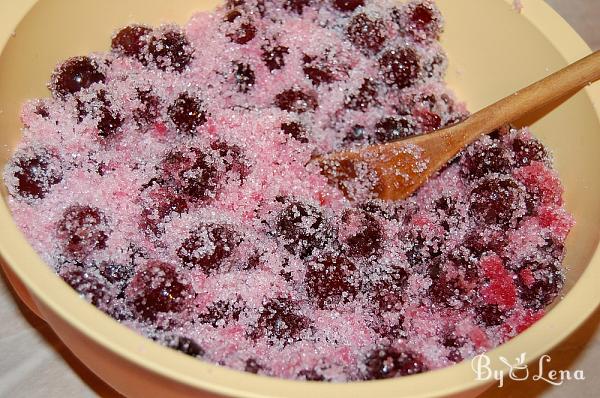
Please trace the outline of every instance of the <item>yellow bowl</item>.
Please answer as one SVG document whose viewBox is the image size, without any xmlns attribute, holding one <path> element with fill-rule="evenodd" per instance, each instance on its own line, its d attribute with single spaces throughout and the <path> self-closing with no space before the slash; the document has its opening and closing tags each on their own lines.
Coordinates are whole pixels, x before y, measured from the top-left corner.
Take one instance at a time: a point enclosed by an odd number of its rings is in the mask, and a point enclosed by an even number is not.
<svg viewBox="0 0 600 398">
<path fill-rule="evenodd" d="M 165 397 L 209 396 L 213 394 L 250 397 L 324 397 L 373 396 L 377 397 L 474 396 L 490 385 L 489 381 L 476 380 L 469 361 L 444 369 L 398 379 L 340 384 L 289 381 L 247 374 L 199 361 L 158 345 L 123 327 L 81 299 L 47 267 L 29 245 L 14 223 L 4 200 L 0 202 L 0 248 L 6 273 L 22 299 L 52 327 L 70 349 L 92 370 L 117 390 L 128 396 Z M 0 59 L 0 169 L 4 165 L 19 137 L 19 108 L 24 99 L 48 95 L 45 85 L 56 62 L 69 56 L 107 49 L 111 32 L 133 21 L 152 24 L 171 21 L 184 23 L 194 10 L 213 8 L 217 1 L 177 0 L 85 0 L 21 0 L 4 2 L 0 6 L 0 47 L 6 43 Z M 489 353 L 494 368 L 504 369 L 497 357 L 515 358 L 525 351 L 529 361 L 546 352 L 569 334 L 590 314 L 600 301 L 600 253 L 597 249 L 600 229 L 600 163 L 596 158 L 600 142 L 599 124 L 600 85 L 586 88 L 549 113 L 551 107 L 521 122 L 534 122 L 534 132 L 555 152 L 556 164 L 565 186 L 567 206 L 578 222 L 568 240 L 566 264 L 570 267 L 564 298 L 542 319 L 524 333 Z M 472 109 L 477 109 L 589 53 L 589 49 L 582 40 L 548 5 L 538 0 L 523 0 L 522 14 L 515 11 L 510 0 L 437 0 L 447 21 L 444 45 L 451 60 L 448 82 Z"/>
</svg>

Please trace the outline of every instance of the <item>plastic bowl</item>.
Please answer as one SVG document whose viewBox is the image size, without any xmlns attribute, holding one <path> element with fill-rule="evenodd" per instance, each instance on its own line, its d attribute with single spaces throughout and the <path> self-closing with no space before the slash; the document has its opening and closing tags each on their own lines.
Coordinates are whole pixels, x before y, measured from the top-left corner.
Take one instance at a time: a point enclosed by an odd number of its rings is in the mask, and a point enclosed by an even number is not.
<svg viewBox="0 0 600 398">
<path fill-rule="evenodd" d="M 323 397 L 374 396 L 379 397 L 474 396 L 490 385 L 490 381 L 476 380 L 469 361 L 444 369 L 396 379 L 340 384 L 289 381 L 243 373 L 196 360 L 156 344 L 117 323 L 84 301 L 52 272 L 32 249 L 14 224 L 4 200 L 0 204 L 0 252 L 4 258 L 5 271 L 17 292 L 32 309 L 47 321 L 68 347 L 92 370 L 117 390 L 127 396 L 160 397 L 209 396 L 213 394 L 249 397 Z M 3 3 L 0 7 L 0 46 L 6 42 L 0 62 L 0 168 L 4 165 L 19 137 L 19 108 L 24 99 L 48 95 L 45 85 L 56 63 L 70 56 L 107 49 L 112 31 L 133 21 L 152 24 L 171 21 L 184 23 L 195 10 L 213 8 L 217 1 L 175 0 L 128 0 L 114 1 L 92 0 L 22 0 Z M 551 107 L 521 122 L 534 123 L 534 132 L 555 152 L 556 164 L 565 186 L 567 206 L 578 221 L 568 240 L 566 262 L 570 269 L 563 299 L 531 328 L 488 354 L 493 368 L 504 369 L 497 357 L 515 358 L 524 352 L 529 361 L 551 349 L 584 321 L 600 301 L 600 254 L 598 247 L 600 227 L 600 164 L 596 157 L 600 142 L 600 88 L 598 84 L 586 88 L 548 113 Z M 437 0 L 447 20 L 444 44 L 451 62 L 448 82 L 472 109 L 477 109 L 589 53 L 589 49 L 580 37 L 543 1 L 523 0 L 523 10 L 518 14 L 511 1 Z"/>
</svg>

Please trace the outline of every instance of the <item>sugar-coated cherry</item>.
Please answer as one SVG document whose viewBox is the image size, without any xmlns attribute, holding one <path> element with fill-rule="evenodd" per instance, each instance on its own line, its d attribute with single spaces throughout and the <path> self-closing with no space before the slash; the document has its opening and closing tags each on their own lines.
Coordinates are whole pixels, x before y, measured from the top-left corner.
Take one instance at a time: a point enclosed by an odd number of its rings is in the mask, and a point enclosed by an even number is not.
<svg viewBox="0 0 600 398">
<path fill-rule="evenodd" d="M 464 302 L 466 300 L 467 292 L 458 280 L 453 278 L 449 278 L 444 275 L 433 278 L 433 282 L 429 289 L 428 294 L 433 303 L 440 306 L 453 307 L 459 306 L 460 302 Z"/>
<path fill-rule="evenodd" d="M 285 57 L 289 52 L 289 48 L 281 45 L 272 45 L 268 44 L 261 47 L 262 53 L 261 58 L 265 64 L 271 72 L 283 68 L 285 65 Z"/>
<path fill-rule="evenodd" d="M 232 29 L 227 33 L 227 37 L 233 42 L 242 45 L 246 44 L 256 37 L 257 30 L 255 26 L 249 18 L 238 9 L 234 9 L 225 14 L 224 21 L 231 24 L 236 23 L 236 27 Z M 237 22 L 235 22 L 239 18 L 243 18 Z"/>
<path fill-rule="evenodd" d="M 475 314 L 477 319 L 484 325 L 489 327 L 501 325 L 504 322 L 505 316 L 504 312 L 495 304 L 485 304 L 475 308 Z"/>
<path fill-rule="evenodd" d="M 351 256 L 362 258 L 369 258 L 376 255 L 380 252 L 383 242 L 384 236 L 382 227 L 378 220 L 370 214 L 364 211 L 346 211 L 342 217 L 342 221 L 358 229 L 357 231 L 346 238 L 346 243 L 348 247 L 348 251 Z"/>
<path fill-rule="evenodd" d="M 398 311 L 405 299 L 408 273 L 405 269 L 398 267 L 380 269 L 376 274 L 376 281 L 371 285 L 369 285 L 370 295 L 374 304 L 376 304 L 376 311 L 380 313 L 392 311 Z"/>
<path fill-rule="evenodd" d="M 111 45 L 111 49 L 118 54 L 130 57 L 133 57 L 145 63 L 145 53 L 149 35 L 152 33 L 152 29 L 148 27 L 140 25 L 130 25 L 123 28 L 116 33 L 112 39 Z"/>
<path fill-rule="evenodd" d="M 519 279 L 518 288 L 519 296 L 522 301 L 524 306 L 538 311 L 544 308 L 551 303 L 559 294 L 564 284 L 564 276 L 560 268 L 559 262 L 551 262 L 546 264 L 538 261 L 531 261 L 526 264 L 527 268 L 531 270 L 534 276 L 534 281 L 528 284 Z"/>
<path fill-rule="evenodd" d="M 162 167 L 165 179 L 178 191 L 188 196 L 189 199 L 195 201 L 204 201 L 213 199 L 220 186 L 220 174 L 215 164 L 216 160 L 213 155 L 200 149 L 192 148 L 186 151 L 174 151 L 169 153 L 163 161 Z"/>
<path fill-rule="evenodd" d="M 321 60 L 317 57 L 313 57 L 305 55 L 303 58 L 304 67 L 303 65 L 303 71 L 307 78 L 316 86 L 320 86 L 321 84 L 325 84 L 332 83 L 335 79 L 335 77 L 331 67 L 325 61 Z"/>
<path fill-rule="evenodd" d="M 367 357 L 364 363 L 366 372 L 363 376 L 365 380 L 383 379 L 400 376 L 404 376 L 421 373 L 427 370 L 427 366 L 423 362 L 419 355 L 411 351 L 401 350 L 391 347 L 382 347 L 371 352 Z"/>
<path fill-rule="evenodd" d="M 370 18 L 366 13 L 361 13 L 354 16 L 350 21 L 346 30 L 346 35 L 350 42 L 362 50 L 369 53 L 378 53 L 383 47 L 386 41 L 385 28 L 383 21 Z"/>
<path fill-rule="evenodd" d="M 166 71 L 172 70 L 176 72 L 183 72 L 192 61 L 193 55 L 190 44 L 186 37 L 182 32 L 174 30 L 168 30 L 159 35 L 152 36 L 149 40 L 148 46 L 149 56 L 154 65 L 161 70 Z"/>
<path fill-rule="evenodd" d="M 304 11 L 304 8 L 310 6 L 312 2 L 312 0 L 284 0 L 283 5 L 284 9 L 292 11 L 296 13 L 297 14 L 302 15 Z"/>
<path fill-rule="evenodd" d="M 63 175 L 58 158 L 45 149 L 38 149 L 30 152 L 28 151 L 21 152 L 14 156 L 10 163 L 9 169 L 7 168 L 8 174 L 14 176 L 16 184 L 12 187 L 11 192 L 16 196 L 25 200 L 38 199 L 44 199 L 52 187 L 62 181 Z"/>
<path fill-rule="evenodd" d="M 487 224 L 505 226 L 509 225 L 515 216 L 516 212 L 520 210 L 519 206 L 524 206 L 523 202 L 524 191 L 516 181 L 511 178 L 488 177 L 481 182 L 471 191 L 469 213 L 478 220 Z"/>
<path fill-rule="evenodd" d="M 384 52 L 379 59 L 380 70 L 386 83 L 391 86 L 394 86 L 400 89 L 413 85 L 420 75 L 420 64 L 419 57 L 415 51 L 411 48 L 396 48 Z"/>
<path fill-rule="evenodd" d="M 225 326 L 232 321 L 238 321 L 243 308 L 242 304 L 238 302 L 221 301 L 217 301 L 208 306 L 207 308 L 198 315 L 198 321 L 201 323 L 209 324 L 216 328 Z"/>
<path fill-rule="evenodd" d="M 246 360 L 244 370 L 247 372 L 255 374 L 264 369 L 264 366 L 254 358 L 250 358 Z"/>
<path fill-rule="evenodd" d="M 133 116 L 138 126 L 142 127 L 150 124 L 156 121 L 160 113 L 160 105 L 161 103 L 159 97 L 153 94 L 151 90 L 143 90 L 137 89 L 137 95 L 140 103 L 139 107 L 133 110 Z"/>
<path fill-rule="evenodd" d="M 487 175 L 496 173 L 503 174 L 509 173 L 511 165 L 510 153 L 503 147 L 497 143 L 476 145 L 474 151 L 465 151 L 462 157 L 461 164 L 461 175 L 468 180 L 476 180 Z"/>
<path fill-rule="evenodd" d="M 376 84 L 373 79 L 365 79 L 358 91 L 347 96 L 344 104 L 346 108 L 354 110 L 367 111 L 370 106 L 377 104 L 378 100 L 378 89 Z"/>
<path fill-rule="evenodd" d="M 238 62 L 234 62 L 234 75 L 237 88 L 239 92 L 246 93 L 253 87 L 256 82 L 256 78 L 253 70 L 249 64 Z"/>
<path fill-rule="evenodd" d="M 196 229 L 191 232 L 189 237 L 185 240 L 177 251 L 177 255 L 182 261 L 185 267 L 191 269 L 197 268 L 206 274 L 210 274 L 218 271 L 221 265 L 222 261 L 230 256 L 240 242 L 239 235 L 230 227 L 226 225 L 212 224 L 201 224 Z"/>
<path fill-rule="evenodd" d="M 524 140 L 520 138 L 516 138 L 512 143 L 512 147 L 514 154 L 515 163 L 519 166 L 528 166 L 532 161 L 543 162 L 548 159 L 548 153 L 544 147 L 538 140 L 534 139 Z"/>
<path fill-rule="evenodd" d="M 203 107 L 203 103 L 200 99 L 186 92 L 182 92 L 178 97 L 168 108 L 168 114 L 170 118 L 175 125 L 178 132 L 182 133 L 195 134 L 197 128 L 203 125 L 207 121 L 206 112 Z"/>
<path fill-rule="evenodd" d="M 138 268 L 128 288 L 128 300 L 136 314 L 146 321 L 154 321 L 160 313 L 179 312 L 185 309 L 193 297 L 193 291 L 189 283 L 180 275 L 175 266 L 158 260 L 151 260 L 145 266 Z"/>
<path fill-rule="evenodd" d="M 157 236 L 163 232 L 163 228 L 161 224 L 168 217 L 173 214 L 182 214 L 188 210 L 188 204 L 185 198 L 177 194 L 170 189 L 158 187 L 148 193 L 148 199 L 144 204 L 141 215 L 141 228 L 152 233 Z"/>
<path fill-rule="evenodd" d="M 316 94 L 311 92 L 308 92 L 296 89 L 288 89 L 276 95 L 275 100 L 275 105 L 281 109 L 290 112 L 303 113 L 317 109 L 318 101 Z"/>
<path fill-rule="evenodd" d="M 296 304 L 291 300 L 287 298 L 276 298 L 265 302 L 259 310 L 260 314 L 256 325 L 250 333 L 250 337 L 254 339 L 265 337 L 270 344 L 280 343 L 286 345 L 300 340 L 302 332 L 309 327 L 310 321 L 307 317 L 301 314 Z"/>
<path fill-rule="evenodd" d="M 384 143 L 392 141 L 412 135 L 415 133 L 414 127 L 415 129 L 414 123 L 405 116 L 400 116 L 396 117 L 388 117 L 378 122 L 375 126 L 375 138 L 377 142 Z"/>
<path fill-rule="evenodd" d="M 309 297 L 313 298 L 320 309 L 330 308 L 342 303 L 346 303 L 354 299 L 360 287 L 359 276 L 356 272 L 356 265 L 348 258 L 343 255 L 328 255 L 309 263 L 306 273 L 305 282 Z"/>
<path fill-rule="evenodd" d="M 308 137 L 308 133 L 305 127 L 301 123 L 294 121 L 286 122 L 281 124 L 281 130 L 287 135 L 302 143 L 309 143 Z"/>
<path fill-rule="evenodd" d="M 364 6 L 364 0 L 333 0 L 332 5 L 338 10 L 344 12 L 350 12 L 361 6 Z"/>
<path fill-rule="evenodd" d="M 107 305 L 111 298 L 110 291 L 104 282 L 98 277 L 94 275 L 88 270 L 78 267 L 72 267 L 68 269 L 60 272 L 60 276 L 75 290 L 88 301 L 94 305 L 100 307 Z"/>
<path fill-rule="evenodd" d="M 305 258 L 322 249 L 331 243 L 333 233 L 332 228 L 319 209 L 309 204 L 293 201 L 287 205 L 283 211 L 278 216 L 275 222 L 275 231 L 283 241 L 284 245 L 288 251 L 301 257 Z"/>
<path fill-rule="evenodd" d="M 205 351 L 197 342 L 190 338 L 182 336 L 173 335 L 166 338 L 165 340 L 168 347 L 176 350 L 193 357 L 201 357 L 205 355 Z"/>
<path fill-rule="evenodd" d="M 52 75 L 50 87 L 53 93 L 58 97 L 65 98 L 69 95 L 74 94 L 83 89 L 89 88 L 93 83 L 101 83 L 105 81 L 105 76 L 100 67 L 96 61 L 86 56 L 81 56 L 68 59 L 58 66 Z"/>
<path fill-rule="evenodd" d="M 408 7 L 409 13 L 409 22 L 412 28 L 409 32 L 418 39 L 425 38 L 433 40 L 437 39 L 441 31 L 441 24 L 438 15 L 434 10 L 435 6 L 428 0 L 418 3 L 412 4 Z"/>
<path fill-rule="evenodd" d="M 300 371 L 299 371 L 297 375 L 300 379 L 303 379 L 307 381 L 324 381 L 327 379 L 315 369 L 304 369 Z"/>
<path fill-rule="evenodd" d="M 107 219 L 102 211 L 98 208 L 87 205 L 72 205 L 65 210 L 58 224 L 57 233 L 58 237 L 63 249 L 68 256 L 79 259 L 84 259 L 92 253 L 105 248 L 110 232 Z"/>
</svg>

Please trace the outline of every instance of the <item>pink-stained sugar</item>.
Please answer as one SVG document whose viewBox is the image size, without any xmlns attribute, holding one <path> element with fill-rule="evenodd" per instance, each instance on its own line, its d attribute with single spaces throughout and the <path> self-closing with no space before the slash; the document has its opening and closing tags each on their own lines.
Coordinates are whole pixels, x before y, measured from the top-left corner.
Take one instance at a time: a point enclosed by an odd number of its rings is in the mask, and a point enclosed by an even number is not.
<svg viewBox="0 0 600 398">
<path fill-rule="evenodd" d="M 383 142 L 440 128 L 464 119 L 469 113 L 443 81 L 447 60 L 439 41 L 444 19 L 431 0 L 414 0 L 401 6 L 392 1 L 278 1 L 244 0 L 193 16 L 186 26 L 130 27 L 113 36 L 112 51 L 77 58 L 58 67 L 51 81 L 52 98 L 28 101 L 22 108 L 23 137 L 4 173 L 13 217 L 40 256 L 84 298 L 125 325 L 162 344 L 210 362 L 254 373 L 293 379 L 340 382 L 404 376 L 447 366 L 502 344 L 534 323 L 560 294 L 564 279 L 564 242 L 574 221 L 563 205 L 563 189 L 547 149 L 526 129 L 503 127 L 470 146 L 411 197 L 401 202 L 382 202 L 368 193 L 369 175 L 348 190 L 360 193 L 360 199 L 349 201 L 338 188 L 331 186 L 311 159 L 321 153 Z"/>
</svg>

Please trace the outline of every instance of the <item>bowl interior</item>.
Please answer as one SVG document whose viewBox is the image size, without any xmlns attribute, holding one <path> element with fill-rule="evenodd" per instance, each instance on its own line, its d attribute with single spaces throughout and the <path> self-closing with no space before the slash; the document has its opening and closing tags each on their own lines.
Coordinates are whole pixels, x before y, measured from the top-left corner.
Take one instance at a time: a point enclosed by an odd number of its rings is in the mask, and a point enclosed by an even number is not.
<svg viewBox="0 0 600 398">
<path fill-rule="evenodd" d="M 513 9 L 511 0 L 476 2 L 469 0 L 437 0 L 446 20 L 446 31 L 442 39 L 451 64 L 446 78 L 459 97 L 467 102 L 469 109 L 476 110 L 564 66 L 590 51 L 583 43 L 549 7 L 536 0 L 525 0 L 522 15 Z M 19 108 L 25 99 L 48 96 L 46 84 L 56 63 L 71 56 L 108 49 L 111 36 L 115 29 L 132 22 L 155 24 L 167 22 L 184 23 L 194 11 L 213 8 L 219 1 L 173 0 L 124 0 L 118 1 L 89 0 L 85 2 L 60 0 L 40 0 L 22 21 L 0 56 L 0 170 L 4 166 L 20 136 Z M 554 153 L 555 163 L 565 187 L 565 198 L 568 209 L 574 214 L 577 223 L 568 240 L 566 264 L 569 268 L 565 293 L 570 292 L 590 263 L 598 244 L 600 233 L 600 165 L 595 156 L 600 144 L 600 125 L 593 98 L 600 93 L 596 87 L 589 87 L 563 102 L 555 104 L 515 124 L 533 124 L 532 130 Z M 18 258 L 28 258 L 28 264 L 11 264 L 14 268 L 27 267 L 29 272 L 43 264 L 30 248 Z M 0 229 L 16 233 L 14 223 L 8 217 L 0 220 Z M 558 22 L 557 29 L 568 34 L 549 38 L 548 34 Z M 538 352 L 549 348 L 548 343 L 539 341 Z M 0 184 L 1 193 L 6 199 L 7 190 Z"/>
</svg>

